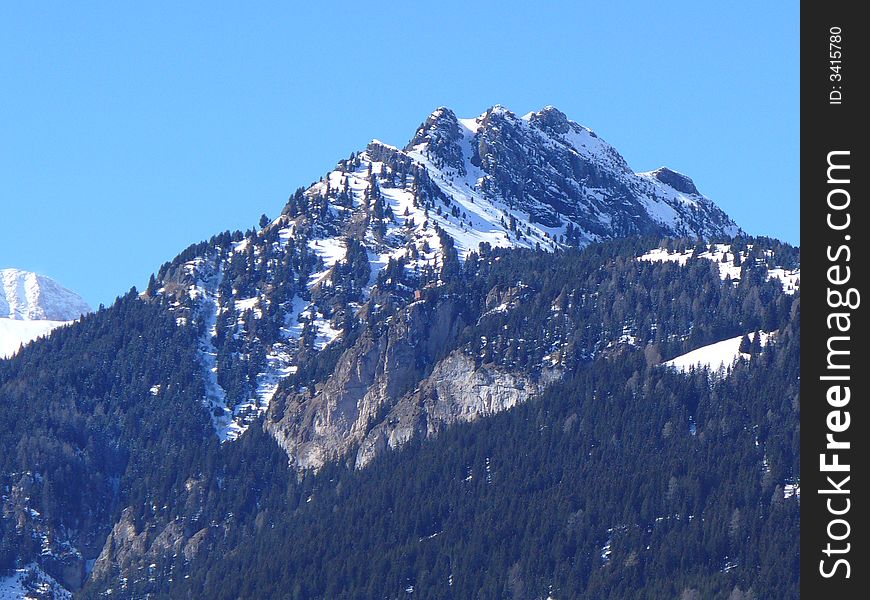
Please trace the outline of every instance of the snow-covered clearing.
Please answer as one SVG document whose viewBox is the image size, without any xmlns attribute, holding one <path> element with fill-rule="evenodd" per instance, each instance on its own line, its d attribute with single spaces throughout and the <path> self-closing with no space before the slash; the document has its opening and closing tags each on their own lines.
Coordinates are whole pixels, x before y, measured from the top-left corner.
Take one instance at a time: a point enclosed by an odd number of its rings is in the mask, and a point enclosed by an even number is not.
<svg viewBox="0 0 870 600">
<path fill-rule="evenodd" d="M 739 351 L 740 344 L 743 336 L 737 336 L 732 338 L 701 347 L 663 363 L 664 366 L 671 367 L 682 372 L 687 372 L 693 368 L 707 368 L 714 373 L 726 373 L 741 356 L 748 359 L 750 355 Z M 767 345 L 772 337 L 770 333 L 761 332 L 760 344 L 762 347 Z M 748 333 L 749 341 L 754 341 L 755 333 Z"/>
</svg>

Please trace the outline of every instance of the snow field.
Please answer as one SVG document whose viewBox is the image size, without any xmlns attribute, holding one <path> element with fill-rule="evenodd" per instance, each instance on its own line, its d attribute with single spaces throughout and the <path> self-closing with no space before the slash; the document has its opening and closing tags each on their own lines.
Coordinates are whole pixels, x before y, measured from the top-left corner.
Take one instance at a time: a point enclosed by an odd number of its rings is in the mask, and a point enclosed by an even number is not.
<svg viewBox="0 0 870 600">
<path fill-rule="evenodd" d="M 701 347 L 663 363 L 664 366 L 673 368 L 681 372 L 687 372 L 693 368 L 707 368 L 714 373 L 726 373 L 740 357 L 749 358 L 748 354 L 738 352 L 743 335 L 732 338 Z M 773 334 L 761 332 L 760 343 L 762 347 L 768 345 Z M 747 334 L 750 340 L 754 342 L 755 332 Z"/>
</svg>

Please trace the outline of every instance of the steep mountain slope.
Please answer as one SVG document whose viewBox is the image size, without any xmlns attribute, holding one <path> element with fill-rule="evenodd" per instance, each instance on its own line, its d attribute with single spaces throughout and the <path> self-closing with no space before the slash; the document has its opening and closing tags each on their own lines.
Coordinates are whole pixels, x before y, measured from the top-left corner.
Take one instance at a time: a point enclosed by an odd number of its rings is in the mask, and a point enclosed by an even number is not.
<svg viewBox="0 0 870 600">
<path fill-rule="evenodd" d="M 513 580 L 522 581 L 530 597 L 567 597 L 656 598 L 698 588 L 705 597 L 727 597 L 735 586 L 769 597 L 776 588 L 792 598 L 797 576 L 787 550 L 797 534 L 798 499 L 785 493 L 799 482 L 798 369 L 799 292 L 791 294 L 769 272 L 767 261 L 795 268 L 795 249 L 767 240 L 734 241 L 733 248 L 752 245 L 735 281 L 722 279 L 707 245 L 684 262 L 643 260 L 652 242 L 637 238 L 557 254 L 497 248 L 465 264 L 456 275 L 424 289 L 424 298 L 402 304 L 401 293 L 373 290 L 370 301 L 381 307 L 319 351 L 299 353 L 296 371 L 279 387 L 264 417 L 232 443 L 214 444 L 218 454 L 170 478 L 179 482 L 173 502 L 147 499 L 142 521 L 135 503 L 123 509 L 100 555 L 83 597 L 112 590 L 113 597 L 183 597 L 200 591 L 209 597 L 365 597 L 378 590 L 396 598 L 411 586 L 422 597 L 501 597 Z M 713 378 L 700 370 L 682 376 L 661 364 L 696 348 L 759 329 L 775 340 L 735 366 L 728 378 Z M 273 442 L 277 439 L 294 462 L 323 460 L 318 471 L 286 469 L 288 455 Z M 677 240 L 662 243 L 661 254 L 694 252 Z M 369 419 L 367 403 L 379 406 Z"/>
<path fill-rule="evenodd" d="M 61 286 L 50 278 L 30 272 L 9 268 L 0 270 L 0 359 L 11 356 L 17 352 L 21 346 L 49 333 L 54 329 L 70 322 L 91 311 L 89 305 L 77 294 Z"/>
<path fill-rule="evenodd" d="M 0 363 L 2 502 L 0 525 L 0 569 L 23 568 L 33 561 L 71 590 L 86 582 L 86 598 L 112 588 L 114 597 L 136 598 L 180 580 L 206 557 L 228 552 L 271 520 L 277 523 L 335 486 L 336 462 L 326 462 L 318 475 L 303 471 L 301 480 L 287 467 L 287 455 L 261 425 L 274 432 L 294 402 L 306 405 L 303 389 L 343 388 L 340 373 L 372 374 L 394 390 L 391 401 L 357 440 L 324 458 L 348 456 L 347 469 L 363 463 L 362 478 L 387 447 L 414 447 L 421 439 L 453 430 L 446 425 L 462 421 L 489 422 L 484 416 L 534 400 L 547 403 L 549 374 L 559 371 L 569 384 L 578 369 L 602 369 L 610 356 L 636 371 L 625 377 L 611 370 L 613 390 L 656 391 L 652 374 L 659 362 L 707 344 L 754 330 L 779 331 L 796 328 L 800 293 L 788 293 L 767 264 L 797 267 L 796 249 L 768 240 L 734 241 L 732 248 L 753 247 L 742 262 L 737 280 L 722 280 L 719 264 L 704 258 L 711 246 L 684 261 L 643 260 L 654 241 L 638 238 L 556 254 L 501 248 L 470 259 L 448 279 L 425 286 L 422 299 L 383 279 L 360 309 L 366 317 L 318 351 L 314 335 L 300 349 L 295 371 L 281 387 L 265 418 L 232 443 L 220 444 L 202 402 L 207 390 L 200 357 L 206 322 L 184 320 L 182 307 L 134 294 Z M 770 497 L 769 487 L 796 485 L 796 430 L 788 429 L 790 439 L 761 437 L 746 445 L 746 469 L 768 474 L 761 495 Z M 745 406 L 753 415 L 768 405 L 784 412 L 747 420 L 748 429 L 792 422 L 784 418 L 795 405 L 781 360 L 751 361 L 772 388 Z M 604 388 L 597 384 L 583 410 L 623 413 L 623 400 L 599 405 Z M 696 392 L 687 392 L 688 413 L 670 420 L 719 431 L 694 411 Z M 678 241 L 666 241 L 658 254 L 683 255 L 693 251 Z M 713 437 L 708 451 L 715 464 L 727 464 L 717 452 L 733 452 Z M 722 491 L 742 484 L 728 471 L 721 473 Z M 660 390 L 642 404 L 664 411 Z M 412 350 L 396 360 L 381 359 L 403 345 Z M 444 316 L 452 314 L 457 325 L 443 328 Z M 717 514 L 737 508 L 730 500 Z M 365 492 L 350 505 L 364 506 Z M 770 531 L 765 543 L 781 542 Z M 538 424 L 559 430 L 562 422 Z M 361 353 L 371 342 L 378 351 Z M 531 461 L 528 469 L 548 469 Z"/>
<path fill-rule="evenodd" d="M 409 444 L 403 452 L 384 455 L 361 472 L 327 466 L 318 481 L 302 489 L 249 482 L 258 489 L 256 516 L 218 545 L 217 560 L 195 560 L 191 568 L 159 562 L 158 572 L 177 576 L 168 596 L 197 595 L 218 599 L 278 597 L 321 598 L 552 598 L 557 599 L 798 598 L 799 500 L 786 492 L 797 465 L 798 413 L 792 398 L 797 391 L 798 341 L 792 324 L 782 331 L 779 342 L 750 361 L 739 361 L 728 379 L 709 379 L 700 372 L 687 377 L 662 368 L 645 368 L 643 352 L 627 350 L 593 362 L 545 392 L 539 400 L 474 423 L 455 425 L 432 442 Z"/>
<path fill-rule="evenodd" d="M 203 385 L 197 362 L 194 333 L 180 326 L 158 305 L 140 301 L 135 294 L 128 294 L 109 308 L 83 316 L 82 320 L 22 349 L 12 360 L 0 361 L 0 503 L 0 576 L 15 568 L 24 569 L 14 579 L 31 580 L 46 572 L 69 590 L 77 591 L 86 579 L 121 510 L 130 505 L 145 509 L 146 500 L 167 504 L 176 477 L 201 461 L 215 441 L 207 415 L 201 408 Z M 35 561 L 41 570 L 27 569 Z"/>
<path fill-rule="evenodd" d="M 531 243 L 562 236 L 581 245 L 593 241 L 635 234 L 689 236 L 734 235 L 740 230 L 721 210 L 700 194 L 689 178 L 664 167 L 650 173 L 633 173 L 621 155 L 592 131 L 570 120 L 556 108 L 550 107 L 518 118 L 505 108 L 496 105 L 476 119 L 459 119 L 447 108 L 438 108 L 420 128 L 404 152 L 437 174 L 432 178 L 460 197 L 481 195 L 501 209 L 505 208 L 526 226 L 532 225 Z"/>
<path fill-rule="evenodd" d="M 61 586 L 57 581 L 33 563 L 17 570 L 14 574 L 6 577 L 0 577 L 0 599 L 9 600 L 26 600 L 47 598 L 51 600 L 68 600 L 72 599 L 72 594 Z"/>
<path fill-rule="evenodd" d="M 492 247 L 534 248 L 553 251 L 635 234 L 727 237 L 741 232 L 734 223 L 709 200 L 700 195 L 690 179 L 667 169 L 635 175 L 616 150 L 588 129 L 573 122 L 552 106 L 520 118 L 498 105 L 475 119 L 458 119 L 450 109 L 438 108 L 421 126 L 403 151 L 375 140 L 362 152 L 342 161 L 316 183 L 293 194 L 278 219 L 261 222 L 261 231 L 221 235 L 191 248 L 161 269 L 148 294 L 167 297 L 183 322 L 190 320 L 205 324 L 200 349 L 208 384 L 207 401 L 220 439 L 233 440 L 267 409 L 281 381 L 298 369 L 299 355 L 324 350 L 381 304 L 371 296 L 386 291 L 404 304 L 422 296 L 425 287 L 447 279 L 470 256 Z M 385 406 L 383 398 L 364 398 L 365 392 L 334 398 L 328 387 L 321 403 L 362 407 L 361 414 L 340 416 L 341 425 L 313 447 L 297 448 L 299 435 L 280 425 L 272 430 L 300 467 L 318 467 L 340 447 L 344 453 L 365 434 L 370 419 Z M 318 411 L 294 404 L 309 417 L 293 416 L 304 428 L 316 421 Z M 370 388 L 376 383 L 370 374 L 342 385 Z M 386 349 L 363 351 L 376 363 Z"/>
</svg>

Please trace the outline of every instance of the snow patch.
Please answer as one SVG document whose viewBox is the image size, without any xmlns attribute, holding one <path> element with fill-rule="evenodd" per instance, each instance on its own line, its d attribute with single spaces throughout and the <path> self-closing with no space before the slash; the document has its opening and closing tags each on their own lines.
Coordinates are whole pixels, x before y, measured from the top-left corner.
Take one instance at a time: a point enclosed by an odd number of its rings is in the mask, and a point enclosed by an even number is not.
<svg viewBox="0 0 870 600">
<path fill-rule="evenodd" d="M 216 432 L 222 443 L 241 434 L 233 426 L 232 413 L 228 410 L 226 392 L 217 381 L 217 350 L 212 342 L 217 333 L 216 326 L 218 313 L 220 309 L 217 292 L 223 277 L 222 269 L 218 267 L 215 272 L 207 275 L 190 288 L 190 297 L 201 299 L 199 306 L 199 316 L 204 322 L 204 331 L 198 343 L 199 356 L 203 366 L 205 391 L 204 404 L 208 409 Z M 191 266 L 194 274 L 200 263 L 186 263 L 185 267 Z"/>
<path fill-rule="evenodd" d="M 317 350 L 321 350 L 335 340 L 340 335 L 341 331 L 332 327 L 330 321 L 319 316 L 313 322 L 317 332 L 317 335 L 315 341 L 315 346 Z"/>
<path fill-rule="evenodd" d="M 799 501 L 801 495 L 800 482 L 795 483 L 793 482 L 791 483 L 786 483 L 783 488 L 784 499 L 788 499 L 792 497 L 796 497 Z"/>
<path fill-rule="evenodd" d="M 16 569 L 9 577 L 0 577 L 0 600 L 21 600 L 47 597 L 56 600 L 72 600 L 72 593 L 65 589 L 53 578 L 44 571 L 36 563 L 31 563 L 25 567 Z"/>
<path fill-rule="evenodd" d="M 309 287 L 310 287 L 322 281 L 337 262 L 345 257 L 347 252 L 347 247 L 343 240 L 336 238 L 325 238 L 312 240 L 308 242 L 308 248 L 323 261 L 323 270 L 310 276 Z"/>
<path fill-rule="evenodd" d="M 259 297 L 253 297 L 251 298 L 243 299 L 235 301 L 235 306 L 238 311 L 242 312 L 255 309 L 258 305 L 260 300 Z"/>
<path fill-rule="evenodd" d="M 39 338 L 50 335 L 53 330 L 61 326 L 75 322 L 73 321 L 33 320 L 18 320 L 6 318 L 0 318 L 0 359 L 10 358 L 16 354 L 20 348 Z"/>
<path fill-rule="evenodd" d="M 795 293 L 800 288 L 800 269 L 792 270 L 787 270 L 780 268 L 769 269 L 767 276 L 767 279 L 778 279 L 782 282 L 783 290 L 785 293 L 790 295 Z"/>
<path fill-rule="evenodd" d="M 694 368 L 706 368 L 715 373 L 726 373 L 740 357 L 749 359 L 750 355 L 739 351 L 740 344 L 743 336 L 737 336 L 732 338 L 701 347 L 663 363 L 667 367 L 671 367 L 681 372 L 687 372 Z M 772 333 L 761 332 L 760 346 L 765 346 L 771 341 Z M 754 341 L 755 332 L 747 334 L 750 340 Z"/>
</svg>

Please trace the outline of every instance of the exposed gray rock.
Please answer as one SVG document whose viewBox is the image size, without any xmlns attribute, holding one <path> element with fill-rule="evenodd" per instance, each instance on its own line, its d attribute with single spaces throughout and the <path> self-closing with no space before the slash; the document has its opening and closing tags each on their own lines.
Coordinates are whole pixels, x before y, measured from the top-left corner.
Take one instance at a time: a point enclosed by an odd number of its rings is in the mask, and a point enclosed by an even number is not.
<svg viewBox="0 0 870 600">
<path fill-rule="evenodd" d="M 476 366 L 473 359 L 458 351 L 438 363 L 433 371 L 418 388 L 401 399 L 389 412 L 383 421 L 371 429 L 359 447 L 356 459 L 357 468 L 364 467 L 385 450 L 401 447 L 417 435 L 435 436 L 446 427 L 457 422 L 468 422 L 509 409 L 532 399 L 561 376 L 557 370 L 544 370 L 537 379 L 525 374 L 511 373 L 494 365 Z"/>
<path fill-rule="evenodd" d="M 106 541 L 102 551 L 96 560 L 92 573 L 93 577 L 98 578 L 107 577 L 112 573 L 113 565 L 125 566 L 131 558 L 143 555 L 147 547 L 147 534 L 138 532 L 133 522 L 132 509 L 127 508 L 123 511 L 120 519 L 114 526 Z"/>
<path fill-rule="evenodd" d="M 298 469 L 316 468 L 358 452 L 358 464 L 366 464 L 380 448 L 400 446 L 418 432 L 429 436 L 447 424 L 501 411 L 540 392 L 540 380 L 486 366 L 471 369 L 456 357 L 441 363 L 464 325 L 459 308 L 444 300 L 433 304 L 410 302 L 424 293 L 418 273 L 434 273 L 450 259 L 462 262 L 481 243 L 553 250 L 634 234 L 708 236 L 739 233 L 733 220 L 697 191 L 690 179 L 668 169 L 636 174 L 613 146 L 551 105 L 522 118 L 497 105 L 475 119 L 459 119 L 449 108 L 439 107 L 424 121 L 404 149 L 375 141 L 307 188 L 296 191 L 279 219 L 243 240 L 215 239 L 213 245 L 162 270 L 158 289 L 170 298 L 179 323 L 191 322 L 202 329 L 202 354 L 209 391 L 205 403 L 215 416 L 217 433 L 228 440 L 222 419 L 239 405 L 253 412 L 232 413 L 233 425 L 243 430 L 266 410 L 266 426 Z M 350 323 L 360 324 L 364 331 L 343 352 L 331 373 L 322 373 L 291 391 L 275 392 L 274 383 L 291 373 L 299 357 L 345 341 Z M 390 295 L 376 283 L 386 268 L 404 268 L 402 290 L 397 290 L 398 316 L 376 331 L 368 327 L 377 294 Z M 523 289 L 492 290 L 485 310 L 506 310 L 522 301 Z M 228 396 L 220 383 L 222 374 L 242 371 L 239 355 L 260 364 L 243 365 L 248 379 Z M 348 240 L 359 242 L 371 272 L 347 261 Z M 294 274 L 295 282 L 283 281 L 282 264 L 304 264 L 311 270 Z M 432 244 L 431 229 L 451 237 L 453 241 Z M 463 370 L 450 375 L 457 383 L 437 383 L 447 369 Z M 237 347 L 221 352 L 218 343 L 230 336 Z M 225 282 L 219 273 L 235 273 Z"/>
<path fill-rule="evenodd" d="M 344 456 L 363 439 L 384 413 L 423 377 L 426 366 L 433 363 L 441 348 L 448 346 L 464 325 L 458 307 L 448 300 L 432 308 L 424 303 L 413 303 L 378 336 L 369 330 L 350 348 L 343 353 L 333 374 L 315 389 L 291 394 L 272 405 L 265 426 L 288 454 L 291 465 L 301 469 L 319 468 L 327 462 Z"/>
<path fill-rule="evenodd" d="M 142 529 L 137 528 L 133 518 L 133 510 L 127 507 L 107 538 L 102 551 L 96 561 L 91 575 L 95 579 L 107 578 L 116 572 L 130 571 L 133 567 L 147 565 L 150 561 L 176 553 L 183 548 L 186 540 L 183 526 L 177 520 L 162 524 L 152 521 Z"/>
<path fill-rule="evenodd" d="M 652 173 L 634 173 L 614 147 L 551 105 L 521 118 L 502 106 L 494 106 L 475 119 L 459 119 L 449 108 L 439 107 L 426 119 L 403 150 L 375 140 L 364 151 L 339 162 L 335 170 L 292 195 L 279 218 L 245 237 L 223 234 L 191 248 L 159 271 L 154 293 L 166 297 L 178 323 L 198 326 L 206 390 L 204 401 L 221 440 L 234 439 L 269 408 L 276 382 L 291 373 L 303 348 L 318 350 L 342 337 L 349 322 L 366 322 L 366 315 L 356 310 L 370 297 L 383 270 L 403 264 L 405 299 L 419 284 L 420 273 L 434 273 L 449 260 L 459 262 L 480 249 L 480 244 L 554 250 L 635 234 L 707 237 L 740 233 L 733 221 L 695 188 L 690 179 L 664 168 Z M 281 410 L 271 415 L 269 428 L 298 465 L 313 466 L 345 453 L 364 436 L 372 420 L 394 403 L 396 390 L 412 384 L 382 365 L 388 357 L 409 358 L 433 368 L 403 344 L 416 348 L 417 339 L 402 342 L 396 330 L 388 340 L 362 339 L 342 360 L 337 373 L 313 389 L 281 399 Z M 364 258 L 348 262 L 349 239 L 357 241 Z M 433 244 L 432 229 L 452 239 Z M 294 266 L 293 276 L 288 279 L 285 264 Z M 245 382 L 230 382 L 240 372 Z M 424 376 L 410 369 L 411 378 Z"/>
<path fill-rule="evenodd" d="M 186 560 L 192 560 L 201 551 L 208 540 L 210 532 L 210 528 L 202 528 L 187 540 L 182 551 Z"/>
<path fill-rule="evenodd" d="M 736 234 L 740 231 L 728 216 L 700 193 L 689 178 L 665 168 L 649 174 L 635 174 L 620 154 L 591 130 L 568 119 L 564 113 L 551 106 L 521 118 L 498 104 L 479 116 L 470 155 L 463 154 L 461 126 L 453 112 L 443 107 L 433 111 L 404 150 L 420 150 L 440 169 L 449 168 L 464 176 L 466 160 L 486 173 L 480 189 L 489 199 L 505 201 L 510 208 L 528 212 L 530 221 L 558 228 L 568 222 L 580 229 L 572 243 L 581 246 L 593 241 L 635 234 L 709 236 L 724 233 Z M 687 199 L 675 198 L 655 182 L 691 197 Z"/>
<path fill-rule="evenodd" d="M 537 375 L 512 373 L 495 365 L 476 366 L 475 361 L 460 351 L 439 357 L 465 326 L 459 307 L 450 298 L 435 304 L 416 302 L 405 308 L 379 336 L 367 331 L 342 355 L 332 375 L 314 389 L 290 394 L 273 402 L 265 426 L 289 456 L 291 466 L 298 469 L 318 469 L 328 462 L 356 453 L 355 464 L 361 468 L 386 449 L 400 447 L 416 435 L 433 436 L 452 423 L 472 421 L 483 416 L 497 413 L 529 400 L 561 375 L 557 370 L 546 370 Z M 523 292 L 518 288 L 494 293 L 492 302 L 514 302 Z"/>
<path fill-rule="evenodd" d="M 652 172 L 656 179 L 682 193 L 697 195 L 699 193 L 693 181 L 687 176 L 672 170 L 666 167 L 662 167 Z"/>
<path fill-rule="evenodd" d="M 460 175 L 466 174 L 460 141 L 462 137 L 457 118 L 453 111 L 445 107 L 438 107 L 418 129 L 414 136 L 408 144 L 406 150 L 411 149 L 421 144 L 427 144 L 430 158 L 441 168 L 448 167 L 453 169 Z"/>
</svg>

